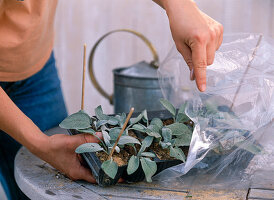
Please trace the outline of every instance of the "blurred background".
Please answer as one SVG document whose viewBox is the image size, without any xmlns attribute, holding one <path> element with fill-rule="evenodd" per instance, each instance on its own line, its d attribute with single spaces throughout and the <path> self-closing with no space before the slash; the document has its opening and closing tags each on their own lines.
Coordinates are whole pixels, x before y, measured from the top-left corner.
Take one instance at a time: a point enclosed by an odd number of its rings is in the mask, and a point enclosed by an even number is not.
<svg viewBox="0 0 274 200">
<path fill-rule="evenodd" d="M 83 44 L 87 42 L 87 57 L 89 57 L 90 50 L 99 37 L 107 32 L 115 29 L 126 28 L 133 29 L 142 33 L 153 43 L 157 50 L 161 61 L 165 58 L 166 55 L 174 44 L 170 32 L 168 20 L 165 11 L 150 0 L 59 0 L 56 16 L 55 27 L 56 31 L 55 40 L 55 54 L 60 77 L 61 78 L 64 95 L 68 110 L 70 114 L 76 112 L 80 109 L 81 95 L 82 61 L 83 53 Z M 213 18 L 223 24 L 225 33 L 240 32 L 246 32 L 261 33 L 274 38 L 274 0 L 196 0 L 200 9 Z M 95 55 L 95 74 L 101 85 L 110 95 L 113 91 L 113 81 L 112 70 L 117 67 L 128 66 L 142 60 L 151 61 L 152 57 L 150 51 L 141 40 L 130 34 L 124 33 L 117 33 L 104 40 L 100 45 Z M 89 114 L 94 114 L 94 108 L 101 104 L 106 113 L 113 113 L 113 108 L 106 99 L 101 96 L 92 85 L 88 73 L 86 76 L 86 86 L 85 109 Z M 5 196 L 0 185 L 0 199 L 5 199 Z"/>
<path fill-rule="evenodd" d="M 55 54 L 63 89 L 65 99 L 69 113 L 77 112 L 80 108 L 83 48 L 83 44 L 87 42 L 87 61 L 92 47 L 99 37 L 111 30 L 122 28 L 126 28 L 133 29 L 142 33 L 153 43 L 157 50 L 161 61 L 163 60 L 173 44 L 169 26 L 168 19 L 164 10 L 150 0 L 59 0 L 56 16 L 56 21 Z M 274 0 L 196 0 L 200 9 L 213 18 L 223 24 L 225 33 L 238 32 L 255 32 L 274 37 Z M 152 61 L 152 56 L 149 50 L 139 38 L 127 33 L 115 33 L 104 40 L 99 46 L 95 56 L 95 74 L 101 86 L 110 94 L 113 92 L 113 79 L 112 70 L 117 67 L 128 66 L 142 60 Z M 89 114 L 93 114 L 96 106 L 101 105 L 106 113 L 113 113 L 113 108 L 106 99 L 101 96 L 92 85 L 88 73 L 86 74 L 86 86 L 85 109 Z"/>
</svg>

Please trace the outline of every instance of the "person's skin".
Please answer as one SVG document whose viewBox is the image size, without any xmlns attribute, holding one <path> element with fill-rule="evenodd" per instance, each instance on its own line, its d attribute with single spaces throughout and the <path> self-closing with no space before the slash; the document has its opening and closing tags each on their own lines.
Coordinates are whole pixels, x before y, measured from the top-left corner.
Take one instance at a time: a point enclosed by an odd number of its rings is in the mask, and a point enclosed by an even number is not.
<svg viewBox="0 0 274 200">
<path fill-rule="evenodd" d="M 223 38 L 223 26 L 219 23 L 201 11 L 199 9 L 193 0 L 153 0 L 166 10 L 169 19 L 172 35 L 176 45 L 177 49 L 182 55 L 190 69 L 190 76 L 192 80 L 196 79 L 196 83 L 199 90 L 203 93 L 206 89 L 206 70 L 207 66 L 212 64 L 214 60 L 215 52 L 220 46 L 222 42 Z M 193 68 L 194 70 L 194 75 L 193 72 Z"/>
<path fill-rule="evenodd" d="M 92 183 L 96 182 L 89 169 L 85 168 L 81 163 L 81 158 L 75 153 L 75 149 L 80 145 L 87 142 L 99 142 L 96 138 L 88 134 L 83 134 L 72 136 L 61 134 L 50 136 L 45 135 L 12 101 L 0 86 L 0 129 L 8 134 L 24 146 L 31 152 L 50 164 L 73 180 L 85 180 Z M 154 0 L 165 9 L 169 18 L 172 34 L 178 50 L 182 54 L 190 69 L 194 69 L 197 85 L 201 91 L 205 91 L 206 77 L 206 67 L 213 62 L 215 52 L 222 42 L 222 26 L 199 10 L 193 1 L 189 0 Z M 96 134 L 101 137 L 101 133 Z"/>
<path fill-rule="evenodd" d="M 50 164 L 54 167 L 59 170 L 73 180 L 77 180 L 79 179 L 94 183 L 96 182 L 91 173 L 89 169 L 85 168 L 81 163 L 80 157 L 74 152 L 76 148 L 80 145 L 84 143 L 91 142 L 99 142 L 98 139 L 89 134 L 83 134 L 72 136 L 61 134 L 50 136 L 45 135 L 12 101 L 7 95 L 4 90 L 0 86 L 0 129 L 7 133 L 17 141 L 23 145 L 31 152 L 42 159 Z M 101 133 L 97 133 L 100 137 L 101 137 Z"/>
</svg>

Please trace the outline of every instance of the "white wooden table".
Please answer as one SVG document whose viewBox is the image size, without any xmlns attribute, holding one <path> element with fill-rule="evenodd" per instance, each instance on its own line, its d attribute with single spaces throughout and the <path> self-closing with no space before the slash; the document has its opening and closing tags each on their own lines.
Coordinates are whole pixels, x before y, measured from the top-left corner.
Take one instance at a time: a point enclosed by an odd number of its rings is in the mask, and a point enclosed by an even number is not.
<svg viewBox="0 0 274 200">
<path fill-rule="evenodd" d="M 217 190 L 193 191 L 186 188 L 179 182 L 163 186 L 164 185 L 157 182 L 149 183 L 142 182 L 133 184 L 119 184 L 113 187 L 103 188 L 96 185 L 81 181 L 74 182 L 64 176 L 51 166 L 29 152 L 26 148 L 22 147 L 17 154 L 15 161 L 15 176 L 17 183 L 21 189 L 30 199 L 46 200 L 53 199 L 51 200 L 90 199 L 94 200 L 105 199 L 119 200 L 122 199 L 181 199 L 222 200 L 244 199 L 261 200 L 274 200 L 274 154 L 273 157 L 273 162 L 272 162 L 265 166 L 265 169 L 257 171 L 254 176 L 253 181 L 249 189 L 235 190 L 231 191 Z M 64 133 L 64 130 L 57 128 L 48 131 L 47 134 L 58 133 Z M 190 193 L 192 197 L 186 197 Z"/>
</svg>

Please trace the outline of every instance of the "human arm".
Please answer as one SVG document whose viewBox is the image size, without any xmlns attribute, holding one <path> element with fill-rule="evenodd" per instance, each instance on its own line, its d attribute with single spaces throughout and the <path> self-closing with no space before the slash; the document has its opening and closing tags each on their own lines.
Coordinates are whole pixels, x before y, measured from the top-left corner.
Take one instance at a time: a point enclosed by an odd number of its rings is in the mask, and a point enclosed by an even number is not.
<svg viewBox="0 0 274 200">
<path fill-rule="evenodd" d="M 47 162 L 60 171 L 65 174 L 70 178 L 74 180 L 80 179 L 95 183 L 95 181 L 90 171 L 81 165 L 79 157 L 74 151 L 81 144 L 88 142 L 98 142 L 98 140 L 92 136 L 87 134 L 82 134 L 74 136 L 70 136 L 61 134 L 54 135 L 52 136 L 48 136 L 41 132 L 39 128 L 15 105 L 2 88 L 0 86 L 0 129 L 7 133 L 16 140 L 23 145 L 30 151 L 34 154 Z"/>
<path fill-rule="evenodd" d="M 195 77 L 198 89 L 202 92 L 206 90 L 206 67 L 212 64 L 214 60 L 215 55 L 215 51 L 219 48 L 222 42 L 223 38 L 223 26 L 219 23 L 201 11 L 199 9 L 193 0 L 152 0 L 165 9 L 168 17 L 173 38 L 177 48 L 180 53 L 181 53 L 193 75 L 191 77 L 192 81 Z"/>
</svg>

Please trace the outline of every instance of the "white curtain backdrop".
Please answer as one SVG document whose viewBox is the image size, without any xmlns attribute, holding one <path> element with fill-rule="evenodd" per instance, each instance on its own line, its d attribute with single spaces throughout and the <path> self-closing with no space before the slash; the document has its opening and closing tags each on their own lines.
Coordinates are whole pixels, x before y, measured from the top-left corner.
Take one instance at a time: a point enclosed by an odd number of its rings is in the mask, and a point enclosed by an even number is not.
<svg viewBox="0 0 274 200">
<path fill-rule="evenodd" d="M 122 28 L 128 28 L 136 30 L 142 33 L 149 38 L 156 48 L 159 54 L 160 60 L 163 60 L 173 44 L 165 11 L 150 0 L 59 0 L 56 16 L 56 21 L 55 52 L 59 73 L 68 110 L 70 114 L 80 109 L 81 95 L 82 62 L 83 52 L 83 44 L 87 42 L 87 59 L 88 59 L 91 48 L 99 37 L 111 30 Z M 270 36 L 274 38 L 274 0 L 197 0 L 196 2 L 201 9 L 210 16 L 223 24 L 225 33 L 238 32 L 255 32 Z M 144 60 L 150 61 L 152 58 L 150 51 L 141 40 L 127 33 L 116 33 L 103 41 L 95 55 L 95 74 L 101 85 L 108 93 L 112 93 L 113 87 L 112 69 L 123 66 L 128 66 L 139 61 Z M 86 79 L 86 86 L 85 109 L 89 114 L 94 114 L 94 108 L 100 104 L 107 113 L 113 113 L 113 108 L 109 102 L 100 95 L 93 86 L 87 72 Z"/>
</svg>

